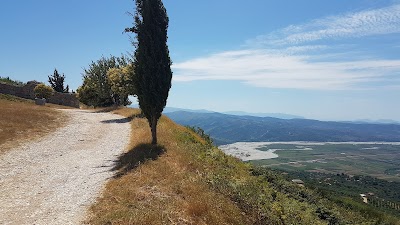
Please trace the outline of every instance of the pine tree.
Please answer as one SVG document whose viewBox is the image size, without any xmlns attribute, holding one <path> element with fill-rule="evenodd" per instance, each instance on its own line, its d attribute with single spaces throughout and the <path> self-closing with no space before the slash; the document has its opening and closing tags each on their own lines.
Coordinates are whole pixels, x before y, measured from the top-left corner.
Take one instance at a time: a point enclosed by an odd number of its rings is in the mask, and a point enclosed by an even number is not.
<svg viewBox="0 0 400 225">
<path fill-rule="evenodd" d="M 169 56 L 169 52 L 167 42 L 167 34 L 169 19 L 165 8 L 161 0 L 136 0 L 136 12 L 134 18 L 134 26 L 125 30 L 127 32 L 131 32 L 136 33 L 135 54 L 134 69 L 135 79 L 134 81 L 141 110 L 147 119 L 152 133 L 152 144 L 157 144 L 157 124 L 159 119 L 166 104 L 169 92 L 171 86 L 172 72 L 170 67 L 172 63 Z"/>
<path fill-rule="evenodd" d="M 64 88 L 64 85 L 65 75 L 60 75 L 57 70 L 58 69 L 55 69 L 53 75 L 48 76 L 49 82 L 53 89 L 57 92 L 65 93 L 69 92 L 69 87 L 68 84 L 66 88 Z"/>
</svg>

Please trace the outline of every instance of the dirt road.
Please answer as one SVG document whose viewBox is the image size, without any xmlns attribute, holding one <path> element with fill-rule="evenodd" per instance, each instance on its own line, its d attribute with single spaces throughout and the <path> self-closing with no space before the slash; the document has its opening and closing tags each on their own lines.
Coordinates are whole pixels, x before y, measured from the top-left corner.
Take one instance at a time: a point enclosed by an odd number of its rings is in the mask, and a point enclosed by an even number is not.
<svg viewBox="0 0 400 225">
<path fill-rule="evenodd" d="M 129 121 L 117 115 L 109 113 L 95 113 L 79 110 L 63 110 L 70 118 L 68 124 L 38 141 L 25 143 L 5 154 L 0 157 L 0 224 L 80 224 L 84 218 L 87 209 L 99 195 L 106 180 L 113 175 L 110 170 L 118 155 L 124 151 L 129 139 L 130 129 Z"/>
</svg>

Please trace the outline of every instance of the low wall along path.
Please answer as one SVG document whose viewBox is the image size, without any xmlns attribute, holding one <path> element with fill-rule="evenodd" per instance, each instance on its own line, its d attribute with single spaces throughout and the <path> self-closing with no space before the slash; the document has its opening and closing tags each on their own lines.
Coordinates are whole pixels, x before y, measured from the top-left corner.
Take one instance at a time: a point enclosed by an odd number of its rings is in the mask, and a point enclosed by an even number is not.
<svg viewBox="0 0 400 225">
<path fill-rule="evenodd" d="M 34 90 L 34 89 L 39 83 L 35 81 L 31 81 L 26 84 L 27 85 L 21 86 L 17 86 L 6 84 L 0 83 L 0 94 L 6 94 L 28 99 L 35 99 Z M 75 94 L 69 93 L 61 93 L 55 92 L 54 95 L 47 99 L 47 102 L 55 104 L 79 108 L 79 101 L 76 96 Z"/>
</svg>

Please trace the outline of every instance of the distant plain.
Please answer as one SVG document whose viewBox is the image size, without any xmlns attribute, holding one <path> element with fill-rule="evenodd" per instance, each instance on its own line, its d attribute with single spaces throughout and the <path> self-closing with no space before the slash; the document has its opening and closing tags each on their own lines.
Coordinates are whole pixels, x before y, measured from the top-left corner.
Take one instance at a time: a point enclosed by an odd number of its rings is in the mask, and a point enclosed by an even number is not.
<svg viewBox="0 0 400 225">
<path fill-rule="evenodd" d="M 319 172 L 339 174 L 343 173 L 351 175 L 367 175 L 390 181 L 400 181 L 400 143 L 388 143 L 378 142 L 374 143 L 362 142 L 337 143 L 325 142 L 316 142 L 312 143 L 302 142 L 281 142 L 277 143 L 266 143 L 258 147 L 257 150 L 262 151 L 269 151 L 273 150 L 273 153 L 278 155 L 278 157 L 269 159 L 253 160 L 250 162 L 256 165 L 264 166 L 287 171 L 298 171 Z"/>
</svg>

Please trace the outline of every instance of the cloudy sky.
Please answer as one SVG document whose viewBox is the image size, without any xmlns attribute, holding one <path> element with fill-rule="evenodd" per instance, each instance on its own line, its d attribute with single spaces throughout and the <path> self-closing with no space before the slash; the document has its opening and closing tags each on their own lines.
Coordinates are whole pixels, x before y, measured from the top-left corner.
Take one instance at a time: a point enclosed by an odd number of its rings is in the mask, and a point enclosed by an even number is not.
<svg viewBox="0 0 400 225">
<path fill-rule="evenodd" d="M 174 77 L 168 105 L 174 107 L 220 111 L 237 111 L 283 113 L 293 114 L 315 119 L 329 120 L 384 119 L 400 120 L 400 1 L 388 0 L 344 0 L 332 1 L 310 0 L 293 1 L 285 0 L 273 1 L 257 0 L 245 1 L 233 0 L 203 1 L 164 0 L 170 19 L 169 44 L 173 65 Z M 96 60 L 102 56 L 115 55 L 133 51 L 127 34 L 122 33 L 124 28 L 131 25 L 132 20 L 125 11 L 134 11 L 133 1 L 123 0 L 96 1 L 92 0 L 84 1 L 16 1 L 6 0 L 0 3 L 0 26 L 3 31 L 0 37 L 0 76 L 7 76 L 24 81 L 34 79 L 45 82 L 55 67 L 67 76 L 67 81 L 74 90 L 82 83 L 81 73 L 91 60 Z"/>
</svg>

